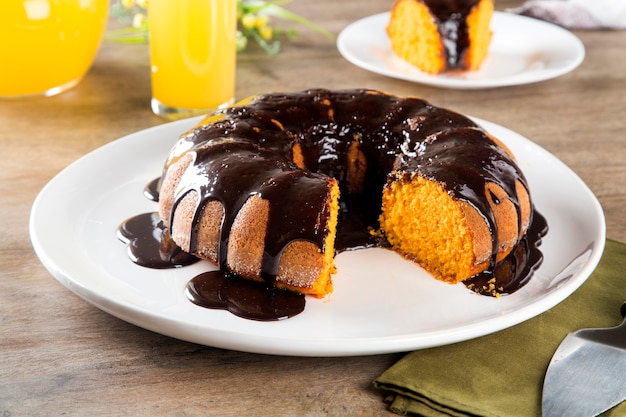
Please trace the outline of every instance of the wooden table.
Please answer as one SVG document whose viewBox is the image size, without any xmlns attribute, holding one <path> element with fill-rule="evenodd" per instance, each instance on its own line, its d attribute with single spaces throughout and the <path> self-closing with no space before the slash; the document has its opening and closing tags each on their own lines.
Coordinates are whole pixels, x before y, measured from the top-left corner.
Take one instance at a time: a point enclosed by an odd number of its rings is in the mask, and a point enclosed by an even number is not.
<svg viewBox="0 0 626 417">
<path fill-rule="evenodd" d="M 371 381 L 400 357 L 403 353 L 347 358 L 310 358 L 270 356 L 223 350 L 177 340 L 133 326 L 93 307 L 56 282 L 36 258 L 27 233 L 30 207 L 39 190 L 59 171 L 88 152 L 126 134 L 165 122 L 151 114 L 147 45 L 126 45 L 104 42 L 92 70 L 75 89 L 52 98 L 0 101 L 0 216 L 4 228 L 0 248 L 0 416 L 195 415 L 239 416 L 244 415 L 301 416 L 388 415 L 380 393 L 372 388 Z M 626 241 L 626 162 L 626 31 L 576 32 L 588 49 L 584 63 L 574 72 L 553 80 L 530 85 L 471 91 L 440 89 L 383 77 L 354 67 L 340 56 L 333 42 L 303 28 L 294 42 L 283 42 L 281 54 L 271 58 L 253 47 L 239 56 L 237 75 L 237 98 L 272 90 L 298 90 L 313 87 L 371 87 L 399 94 L 422 96 L 435 103 L 503 125 L 535 141 L 573 168 L 595 193 L 605 210 L 608 237 Z M 337 33 L 351 21 L 389 9 L 391 1 L 367 0 L 353 1 L 299 0 L 287 6 Z M 499 10 L 519 2 L 498 2 Z"/>
</svg>

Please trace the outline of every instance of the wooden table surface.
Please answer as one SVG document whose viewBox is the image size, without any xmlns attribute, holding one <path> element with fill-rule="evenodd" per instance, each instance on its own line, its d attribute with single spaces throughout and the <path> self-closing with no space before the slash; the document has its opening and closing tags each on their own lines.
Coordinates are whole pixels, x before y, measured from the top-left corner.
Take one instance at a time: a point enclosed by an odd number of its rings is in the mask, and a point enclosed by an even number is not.
<svg viewBox="0 0 626 417">
<path fill-rule="evenodd" d="M 0 101 L 0 216 L 3 228 L 0 250 L 0 416 L 199 415 L 241 416 L 246 415 L 299 416 L 389 416 L 380 393 L 372 388 L 372 380 L 401 357 L 403 353 L 345 358 L 309 358 L 271 356 L 230 351 L 184 342 L 136 327 L 97 309 L 58 283 L 42 266 L 31 247 L 28 228 L 29 212 L 37 194 L 60 170 L 87 153 L 128 133 L 165 123 L 150 112 L 149 59 L 147 45 L 126 45 L 104 42 L 90 72 L 76 88 L 55 97 Z M 340 56 L 333 42 L 303 28 L 295 41 L 283 42 L 280 54 L 271 58 L 253 47 L 239 56 L 237 74 L 237 99 L 260 92 L 298 90 L 313 87 L 341 88 L 370 87 L 404 95 L 420 95 L 435 103 L 506 126 L 538 143 L 571 167 L 593 191 L 605 209 L 608 237 L 626 241 L 626 135 L 626 31 L 576 31 L 588 53 L 579 69 L 556 79 L 529 85 L 471 91 L 440 89 L 375 75 L 350 64 Z M 298 0 L 287 6 L 336 33 L 356 19 L 388 10 L 392 0 L 333 1 L 329 0 Z M 519 3 L 500 1 L 499 9 Z"/>
</svg>

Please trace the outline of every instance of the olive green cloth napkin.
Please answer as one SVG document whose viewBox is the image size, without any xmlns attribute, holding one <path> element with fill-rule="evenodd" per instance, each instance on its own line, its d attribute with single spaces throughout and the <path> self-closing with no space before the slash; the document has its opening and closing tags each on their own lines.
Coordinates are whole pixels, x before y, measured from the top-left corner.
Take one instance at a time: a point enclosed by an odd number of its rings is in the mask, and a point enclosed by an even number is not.
<svg viewBox="0 0 626 417">
<path fill-rule="evenodd" d="M 374 381 L 375 387 L 385 391 L 391 411 L 400 414 L 411 414 L 428 417 L 453 416 L 477 416 L 510 417 L 540 416 L 543 380 L 549 363 L 555 351 L 568 333 L 583 328 L 612 327 L 621 323 L 620 307 L 626 299 L 626 244 L 608 239 L 603 256 L 597 268 L 585 283 L 567 299 L 545 313 L 511 328 L 483 337 L 451 345 L 416 351 L 408 354 Z M 602 416 L 626 416 L 626 401 L 606 412 Z"/>
</svg>

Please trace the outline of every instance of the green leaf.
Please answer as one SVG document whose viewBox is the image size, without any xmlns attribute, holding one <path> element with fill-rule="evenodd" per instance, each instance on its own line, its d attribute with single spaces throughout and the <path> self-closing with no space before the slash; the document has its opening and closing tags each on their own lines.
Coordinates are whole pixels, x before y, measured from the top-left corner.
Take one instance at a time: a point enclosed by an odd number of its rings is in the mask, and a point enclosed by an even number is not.
<svg viewBox="0 0 626 417">
<path fill-rule="evenodd" d="M 263 9 L 263 13 L 272 16 L 285 20 L 293 22 L 309 28 L 323 35 L 333 41 L 335 38 L 334 34 L 323 28 L 319 26 L 307 19 L 284 8 L 272 3 L 273 4 L 267 3 Z"/>
<path fill-rule="evenodd" d="M 104 40 L 122 43 L 144 43 L 148 41 L 148 35 L 147 30 L 143 29 L 128 27 L 130 28 L 125 28 L 109 30 L 105 33 Z"/>
</svg>

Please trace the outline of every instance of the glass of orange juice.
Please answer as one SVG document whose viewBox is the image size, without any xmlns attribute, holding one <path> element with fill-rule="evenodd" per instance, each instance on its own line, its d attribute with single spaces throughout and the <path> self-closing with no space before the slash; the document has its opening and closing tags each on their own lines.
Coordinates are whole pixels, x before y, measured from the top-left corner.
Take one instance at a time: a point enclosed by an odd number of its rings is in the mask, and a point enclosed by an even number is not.
<svg viewBox="0 0 626 417">
<path fill-rule="evenodd" d="M 109 0 L 0 0 L 0 97 L 7 98 L 42 95 L 48 96 L 60 93 L 78 84 L 92 65 L 106 27 L 109 7 Z"/>
<path fill-rule="evenodd" d="M 152 109 L 155 114 L 171 120 L 201 114 L 205 114 L 234 102 L 236 51 L 236 0 L 150 0 L 148 6 L 152 93 Z"/>
</svg>

